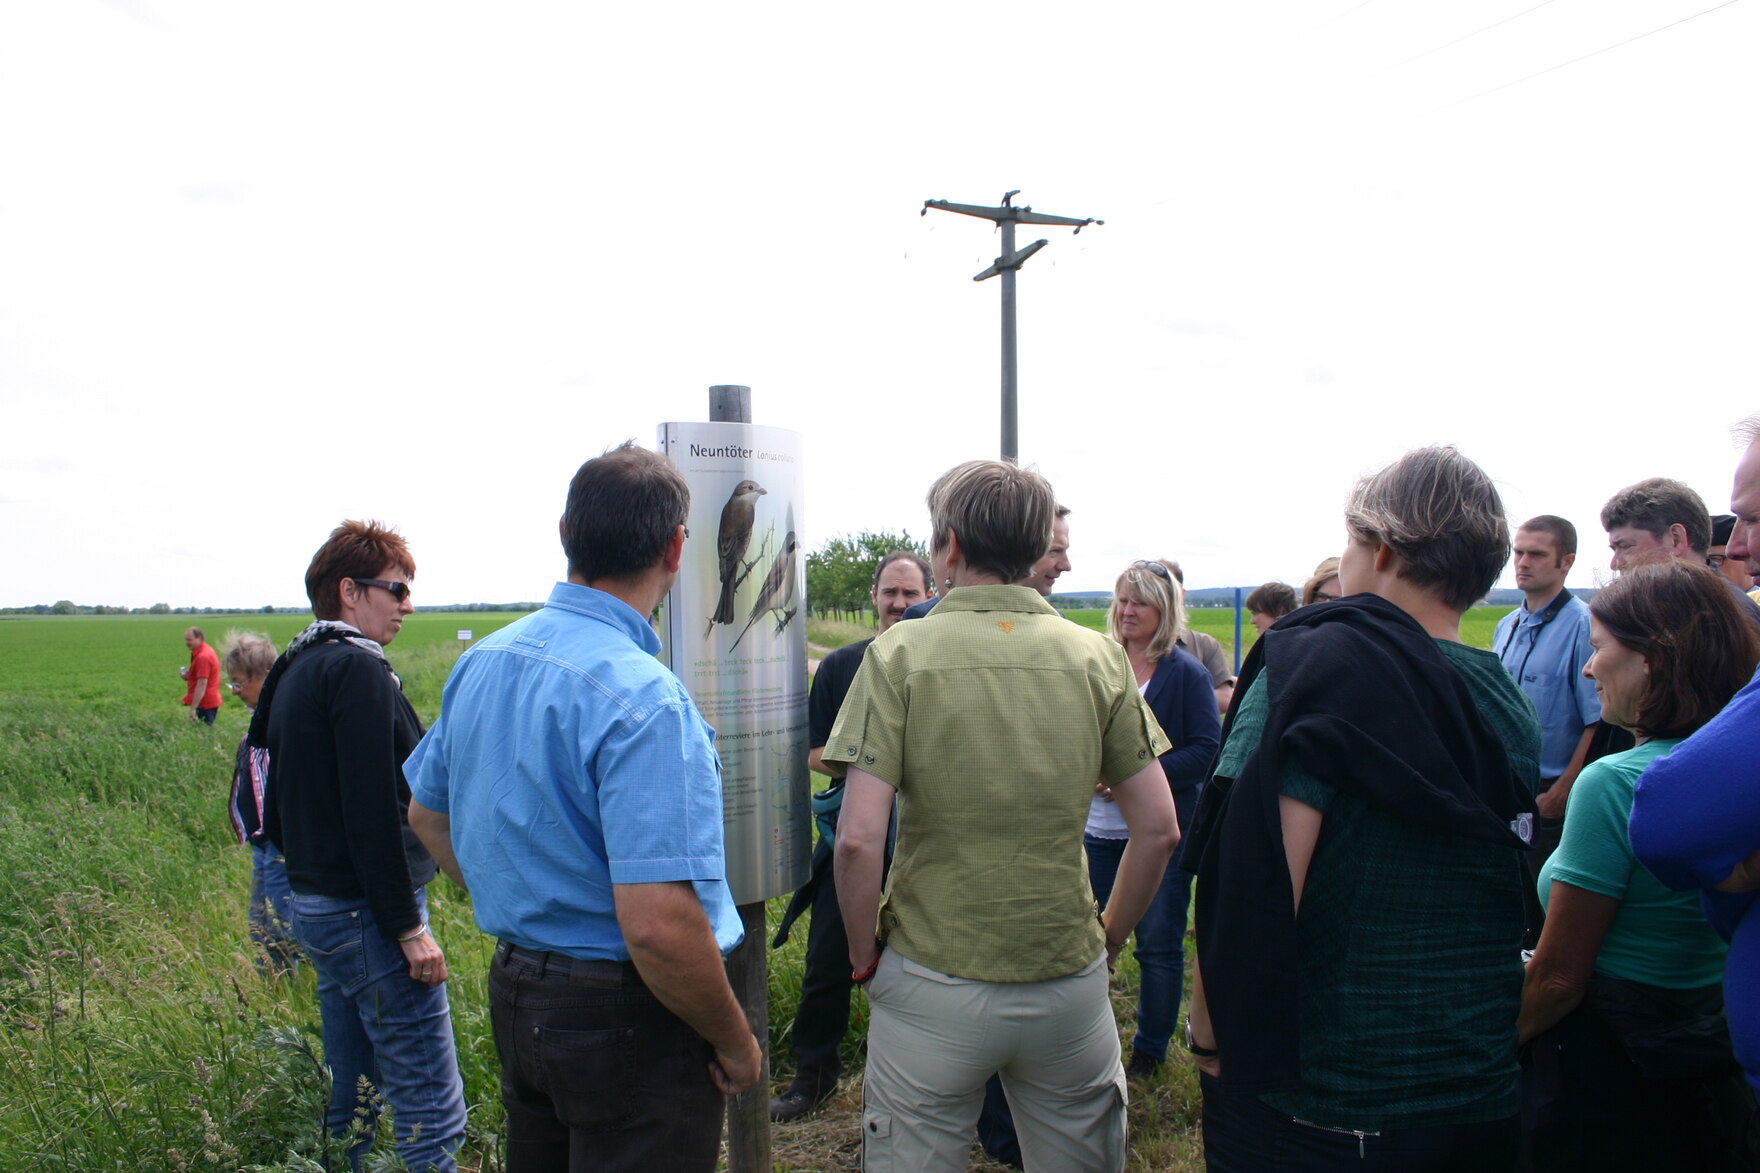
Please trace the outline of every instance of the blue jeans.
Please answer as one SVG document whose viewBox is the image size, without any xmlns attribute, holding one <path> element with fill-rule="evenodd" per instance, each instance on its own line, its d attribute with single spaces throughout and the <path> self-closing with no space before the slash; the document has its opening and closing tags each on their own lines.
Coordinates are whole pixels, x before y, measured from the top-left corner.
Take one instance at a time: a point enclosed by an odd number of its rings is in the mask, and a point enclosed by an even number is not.
<svg viewBox="0 0 1760 1173">
<path fill-rule="evenodd" d="M 454 1173 L 454 1155 L 464 1136 L 466 1116 L 445 985 L 430 987 L 408 977 L 408 963 L 397 943 L 381 935 L 365 900 L 297 894 L 291 896 L 295 936 L 317 973 L 325 1057 L 333 1082 L 326 1120 L 333 1136 L 353 1138 L 347 1154 L 355 1170 L 374 1139 L 379 1095 L 394 1111 L 398 1153 L 412 1173 Z M 416 891 L 419 912 L 426 919 L 425 892 Z"/>
<path fill-rule="evenodd" d="M 577 960 L 555 953 L 516 949 L 504 943 L 497 948 L 489 979 L 491 1018 L 507 1118 L 507 1171 L 516 1173 L 712 1173 L 716 1166 L 727 1100 L 709 1077 L 714 1048 L 656 999 L 629 962 Z"/>
<path fill-rule="evenodd" d="M 290 975 L 297 969 L 300 953 L 292 928 L 291 890 L 286 872 L 285 858 L 280 848 L 273 843 L 251 844 L 253 864 L 248 913 L 249 934 L 254 947 L 253 960 L 259 972 L 272 977 Z"/>
<path fill-rule="evenodd" d="M 1193 876 L 1179 867 L 1184 841 L 1176 848 L 1153 900 L 1135 930 L 1135 951 L 1140 977 L 1137 1031 L 1132 1042 L 1132 1051 L 1159 1062 L 1164 1060 L 1178 1020 L 1183 991 L 1185 953 L 1183 946 Z M 1112 891 L 1128 839 L 1105 839 L 1084 835 L 1091 887 L 1097 903 L 1104 909 Z M 1176 811 L 1182 832 L 1189 826 L 1199 792 L 1196 787 L 1175 794 Z"/>
</svg>

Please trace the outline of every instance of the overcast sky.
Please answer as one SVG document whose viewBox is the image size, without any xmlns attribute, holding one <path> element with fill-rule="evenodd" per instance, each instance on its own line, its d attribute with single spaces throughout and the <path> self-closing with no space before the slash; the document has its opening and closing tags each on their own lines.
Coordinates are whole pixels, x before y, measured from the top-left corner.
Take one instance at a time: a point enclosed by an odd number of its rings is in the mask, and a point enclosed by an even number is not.
<svg viewBox="0 0 1760 1173">
<path fill-rule="evenodd" d="M 1341 504 L 1354 479 L 1419 444 L 1456 443 L 1499 480 L 1512 518 L 1557 511 L 1584 531 L 1576 586 L 1606 564 L 1598 507 L 1618 487 L 1649 475 L 1677 476 L 1727 507 L 1734 421 L 1759 408 L 1760 239 L 1753 117 L 1760 108 L 1760 4 L 1688 0 L 1011 5 L 162 3 L 25 0 L 0 7 L 0 420 L 0 603 L 298 605 L 309 555 L 344 516 L 394 521 L 413 545 L 420 603 L 540 599 L 563 570 L 554 524 L 578 463 L 629 436 L 651 446 L 662 421 L 705 419 L 710 384 L 750 384 L 758 421 L 806 436 L 805 547 L 860 529 L 926 530 L 925 488 L 954 462 L 998 453 L 998 283 L 970 281 L 1000 250 L 989 223 L 920 208 L 929 197 L 992 205 L 1010 188 L 1039 211 L 1106 220 L 1084 231 L 1022 229 L 1051 240 L 1020 275 L 1021 448 L 1073 509 L 1071 589 L 1105 589 L 1132 558 L 1178 556 L 1192 586 L 1295 582 L 1342 545 Z"/>
</svg>

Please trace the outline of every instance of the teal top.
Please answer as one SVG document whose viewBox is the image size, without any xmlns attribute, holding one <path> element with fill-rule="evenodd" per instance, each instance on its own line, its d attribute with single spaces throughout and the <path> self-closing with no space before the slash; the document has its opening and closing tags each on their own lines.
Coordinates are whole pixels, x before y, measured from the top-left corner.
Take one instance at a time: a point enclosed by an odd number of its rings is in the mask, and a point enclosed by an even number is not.
<svg viewBox="0 0 1760 1173">
<path fill-rule="evenodd" d="M 1371 1131 L 1493 1120 L 1515 1115 L 1521 1105 L 1516 1026 L 1523 974 L 1520 955 L 1523 920 L 1518 850 L 1419 829 L 1355 796 L 1337 791 L 1286 757 L 1279 790 L 1325 813 L 1297 918 L 1302 1088 L 1260 1097 L 1273 1109 L 1324 1127 Z M 1448 641 L 1437 644 L 1465 681 L 1521 776 L 1537 784 L 1540 735 L 1531 705 L 1493 654 Z M 1238 778 L 1261 734 L 1269 709 L 1267 678 L 1263 673 L 1243 696 L 1215 769 L 1217 776 Z"/>
<path fill-rule="evenodd" d="M 1673 989 L 1696 989 L 1722 981 L 1728 947 L 1703 916 L 1697 891 L 1670 891 L 1635 858 L 1627 832 L 1637 780 L 1651 762 L 1669 753 L 1681 739 L 1659 739 L 1593 762 L 1582 770 L 1571 790 L 1560 845 L 1542 868 L 1538 882 L 1540 900 L 1547 904 L 1554 880 L 1619 900 L 1619 907 L 1596 958 L 1595 971 L 1608 976 Z"/>
</svg>

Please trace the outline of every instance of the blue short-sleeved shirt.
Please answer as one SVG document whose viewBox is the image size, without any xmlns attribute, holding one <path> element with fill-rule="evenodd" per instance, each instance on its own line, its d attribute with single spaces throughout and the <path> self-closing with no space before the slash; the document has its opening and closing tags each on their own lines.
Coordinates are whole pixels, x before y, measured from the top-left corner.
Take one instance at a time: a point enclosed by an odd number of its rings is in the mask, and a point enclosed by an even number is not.
<svg viewBox="0 0 1760 1173">
<path fill-rule="evenodd" d="M 415 800 L 450 817 L 453 847 L 471 892 L 477 924 L 484 932 L 521 946 L 587 959 L 629 959 L 615 916 L 612 884 L 691 881 L 724 955 L 743 939 L 741 921 L 726 880 L 720 767 L 709 728 L 678 678 L 654 658 L 660 643 L 644 617 L 610 594 L 577 584 L 557 583 L 545 608 L 483 638 L 461 658 L 444 688 L 441 715 L 404 766 Z"/>
<path fill-rule="evenodd" d="M 1492 645 L 1507 670 L 1534 705 L 1542 732 L 1541 779 L 1555 779 L 1565 772 L 1586 727 L 1602 718 L 1593 682 L 1583 677 L 1582 670 L 1593 652 L 1589 642 L 1590 610 L 1581 599 L 1570 598 L 1551 622 L 1541 623 L 1543 612 L 1529 612 L 1524 605 L 1508 613 L 1498 623 Z"/>
</svg>

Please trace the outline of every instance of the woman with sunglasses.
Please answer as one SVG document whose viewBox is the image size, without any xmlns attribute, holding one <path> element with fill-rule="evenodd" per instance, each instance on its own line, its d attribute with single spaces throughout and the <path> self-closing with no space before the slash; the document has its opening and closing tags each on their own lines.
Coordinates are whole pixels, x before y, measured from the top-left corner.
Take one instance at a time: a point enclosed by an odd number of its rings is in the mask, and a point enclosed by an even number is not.
<svg viewBox="0 0 1760 1173">
<path fill-rule="evenodd" d="M 1159 760 L 1173 794 L 1181 833 L 1189 827 L 1200 789 L 1219 746 L 1220 723 L 1209 674 L 1195 658 L 1173 645 L 1186 620 L 1181 594 L 1161 560 L 1133 562 L 1118 578 L 1108 619 L 1108 634 L 1124 647 L 1138 688 L 1172 746 Z M 1150 1076 L 1162 1065 L 1177 1023 L 1184 982 L 1184 939 L 1192 875 L 1180 868 L 1180 850 L 1176 847 L 1157 892 L 1135 930 L 1135 953 L 1140 975 L 1136 1031 L 1125 1075 L 1133 1079 Z M 1130 833 L 1107 785 L 1097 784 L 1084 835 L 1090 882 L 1099 907 L 1106 907 Z"/>
<path fill-rule="evenodd" d="M 406 823 L 410 794 L 402 765 L 422 736 L 422 726 L 383 653 L 409 613 L 414 562 L 401 535 L 374 522 L 346 521 L 314 555 L 305 579 L 316 621 L 292 641 L 264 683 L 250 731 L 250 744 L 270 751 L 270 781 L 264 832 L 285 851 L 296 939 L 317 972 L 325 1056 L 333 1080 L 326 1121 L 356 1169 L 374 1138 L 380 1096 L 394 1111 L 398 1152 L 408 1169 L 452 1173 L 466 1121 L 445 987 L 447 961 L 428 929 L 425 890 L 437 866 Z"/>
<path fill-rule="evenodd" d="M 1755 1103 L 1734 1059 L 1722 1004 L 1726 946 L 1702 914 L 1698 893 L 1669 890 L 1638 862 L 1627 836 L 1635 785 L 1645 769 L 1703 726 L 1750 680 L 1760 659 L 1760 635 L 1742 612 L 1745 606 L 1709 568 L 1672 560 L 1628 568 L 1590 602 L 1591 657 L 1582 673 L 1595 682 L 1604 720 L 1633 732 L 1638 745 L 1585 766 L 1571 792 L 1560 843 L 1538 878 L 1546 923 L 1524 981 L 1519 1033 L 1523 1044 L 1529 1151 L 1535 1173 L 1567 1170 L 1760 1169 Z"/>
</svg>

